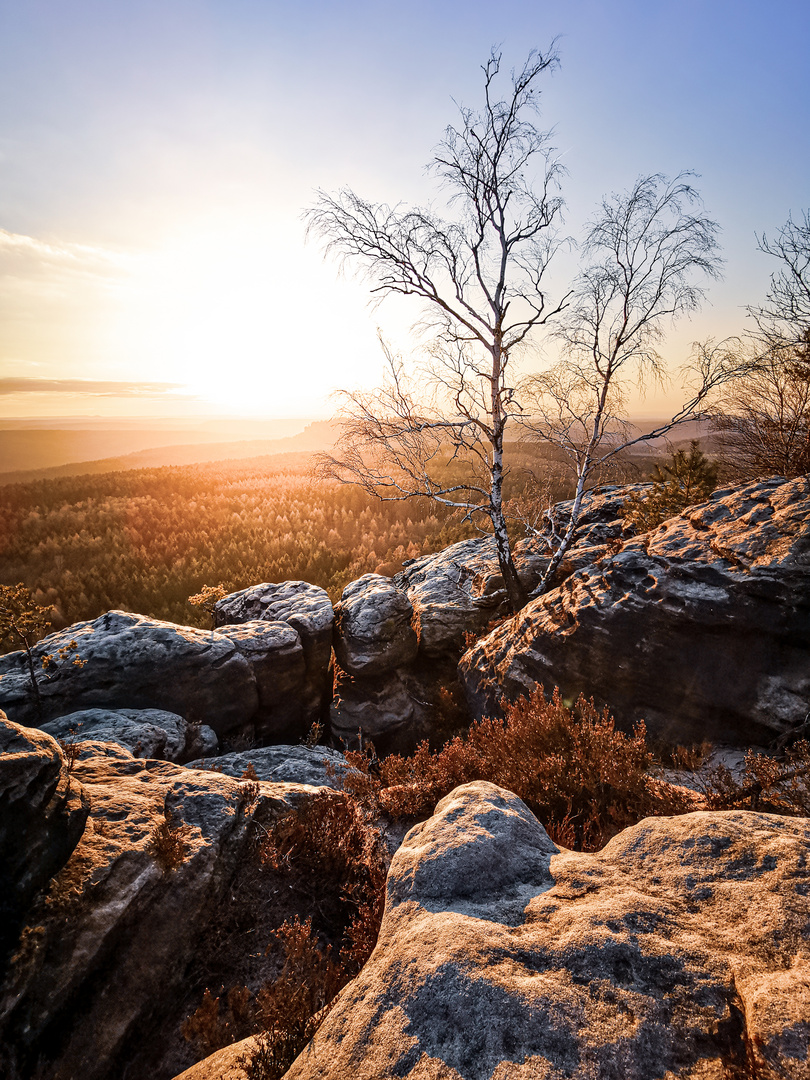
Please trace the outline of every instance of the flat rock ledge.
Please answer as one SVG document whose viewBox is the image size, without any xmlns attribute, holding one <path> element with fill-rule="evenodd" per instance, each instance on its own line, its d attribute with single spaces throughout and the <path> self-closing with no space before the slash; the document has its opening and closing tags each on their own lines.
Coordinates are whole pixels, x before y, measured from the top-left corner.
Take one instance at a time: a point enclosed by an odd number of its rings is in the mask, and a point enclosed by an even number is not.
<svg viewBox="0 0 810 1080">
<path fill-rule="evenodd" d="M 377 947 L 359 976 L 344 989 L 322 1027 L 285 1076 L 287 1080 L 379 1080 L 390 1077 L 432 1080 L 582 1080 L 589 1078 L 722 1080 L 731 1076 L 755 1076 L 761 1080 L 806 1080 L 810 1070 L 810 821 L 749 812 L 693 813 L 674 818 L 648 819 L 620 834 L 596 855 L 557 850 L 517 796 L 484 782 L 462 786 L 440 803 L 433 817 L 409 833 L 390 868 L 386 911 Z M 187 1080 L 202 1080 L 215 1074 L 191 1069 Z"/>
</svg>

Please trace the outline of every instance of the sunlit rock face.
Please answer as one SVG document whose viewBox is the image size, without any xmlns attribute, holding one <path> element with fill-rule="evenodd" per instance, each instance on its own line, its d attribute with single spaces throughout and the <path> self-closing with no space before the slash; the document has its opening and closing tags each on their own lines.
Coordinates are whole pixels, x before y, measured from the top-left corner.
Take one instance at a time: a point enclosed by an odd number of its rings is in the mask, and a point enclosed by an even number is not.
<svg viewBox="0 0 810 1080">
<path fill-rule="evenodd" d="M 320 1030 L 287 1073 L 288 1080 L 372 1080 L 392 1076 L 422 1080 L 558 1080 L 616 1076 L 624 1080 L 724 1078 L 735 1074 L 798 1080 L 810 1069 L 810 969 L 806 936 L 810 915 L 810 822 L 746 812 L 695 813 L 676 818 L 648 819 L 616 836 L 598 855 L 558 851 L 518 798 L 488 783 L 460 787 L 438 805 L 433 817 L 407 835 L 390 868 L 386 911 L 377 947 L 359 976 L 344 989 Z"/>
<path fill-rule="evenodd" d="M 306 727 L 323 717 L 328 704 L 330 688 L 330 664 L 333 640 L 334 609 L 325 589 L 300 581 L 288 581 L 280 583 L 263 583 L 231 594 L 218 602 L 215 611 L 215 625 L 224 631 L 228 627 L 259 622 L 274 624 L 284 623 L 298 635 L 303 663 L 303 677 L 295 688 L 295 695 L 301 715 L 306 717 Z"/>
<path fill-rule="evenodd" d="M 43 724 L 42 729 L 57 739 L 71 743 L 80 739 L 116 743 L 131 751 L 135 757 L 174 761 L 181 764 L 195 757 L 215 752 L 218 745 L 217 737 L 211 728 L 189 724 L 179 715 L 155 709 L 135 710 L 88 709 L 74 712 Z"/>
<path fill-rule="evenodd" d="M 42 716 L 33 697 L 25 653 L 17 652 L 0 657 L 0 705 L 15 722 L 35 725 L 78 710 L 91 708 L 157 709 L 178 714 L 190 723 L 206 724 L 219 735 L 249 723 L 258 711 L 259 701 L 255 675 L 250 663 L 229 638 L 211 632 L 113 610 L 92 621 L 79 623 L 45 638 L 34 647 L 34 661 L 42 707 Z M 43 672 L 42 659 L 47 654 L 57 657 L 56 663 Z M 59 650 L 65 650 L 64 659 L 59 658 Z"/>
<path fill-rule="evenodd" d="M 804 476 L 788 482 L 778 478 L 716 492 L 708 502 L 688 509 L 651 532 L 626 541 L 617 553 L 579 571 L 479 642 L 461 659 L 460 675 L 474 716 L 497 714 L 503 696 L 514 699 L 543 684 L 547 691 L 558 685 L 566 697 L 583 693 L 609 705 L 624 726 L 644 718 L 652 733 L 680 742 L 708 739 L 732 744 L 765 743 L 805 722 L 810 704 L 810 479 Z"/>
<path fill-rule="evenodd" d="M 0 721 L 0 836 L 5 906 L 12 896 L 25 901 L 18 919 L 1 927 L 13 960 L 0 968 L 0 1076 L 103 1080 L 126 1076 L 168 1078 L 192 1064 L 195 1055 L 181 1035 L 181 1023 L 199 1006 L 205 986 L 237 985 L 249 976 L 270 979 L 278 960 L 264 956 L 274 930 L 290 915 L 290 890 L 282 879 L 267 888 L 257 883 L 256 845 L 277 818 L 317 795 L 320 789 L 297 784 L 253 782 L 161 761 L 136 758 L 120 744 L 80 741 L 69 778 L 59 745 L 46 733 Z M 169 822 L 183 829 L 183 850 L 172 865 L 159 862 L 153 846 L 156 829 Z"/>
</svg>

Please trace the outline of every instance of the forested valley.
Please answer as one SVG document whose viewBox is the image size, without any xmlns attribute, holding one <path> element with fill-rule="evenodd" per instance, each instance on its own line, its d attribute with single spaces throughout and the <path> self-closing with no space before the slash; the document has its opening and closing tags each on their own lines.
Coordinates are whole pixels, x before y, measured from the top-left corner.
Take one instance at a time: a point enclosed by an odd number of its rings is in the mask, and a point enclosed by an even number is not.
<svg viewBox="0 0 810 1080">
<path fill-rule="evenodd" d="M 298 455 L 291 461 L 271 457 L 70 477 L 0 487 L 0 584 L 26 583 L 38 604 L 52 608 L 52 623 L 57 628 L 119 608 L 189 625 L 208 626 L 208 614 L 187 602 L 204 584 L 224 584 L 228 592 L 264 581 L 305 580 L 324 587 L 335 600 L 349 581 L 371 571 L 394 573 L 404 562 L 476 533 L 425 499 L 401 503 L 377 501 L 358 488 L 311 478 L 308 458 Z"/>
</svg>

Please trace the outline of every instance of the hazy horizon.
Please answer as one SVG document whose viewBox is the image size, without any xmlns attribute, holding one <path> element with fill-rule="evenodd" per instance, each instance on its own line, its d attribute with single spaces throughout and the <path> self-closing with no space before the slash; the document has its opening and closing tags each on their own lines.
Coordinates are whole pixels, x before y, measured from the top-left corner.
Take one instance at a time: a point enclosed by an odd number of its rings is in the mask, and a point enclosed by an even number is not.
<svg viewBox="0 0 810 1080">
<path fill-rule="evenodd" d="M 345 184 L 373 200 L 422 204 L 441 197 L 423 168 L 460 102 L 476 108 L 481 99 L 481 66 L 494 44 L 502 49 L 507 70 L 557 38 L 562 67 L 542 82 L 540 126 L 550 129 L 565 169 L 566 232 L 577 237 L 604 193 L 627 188 L 641 174 L 694 170 L 707 212 L 721 224 L 726 276 L 710 285 L 704 309 L 669 335 L 663 351 L 674 372 L 695 340 L 738 333 L 745 326 L 745 305 L 760 301 L 773 266 L 756 248 L 756 234 L 775 234 L 790 214 L 806 208 L 810 147 L 796 133 L 809 128 L 810 100 L 804 89 L 810 8 L 797 0 L 761 4 L 686 0 L 676 11 L 635 0 L 581 0 L 571 5 L 505 0 L 496 18 L 484 3 L 411 4 L 407 9 L 365 2 L 337 5 L 174 0 L 105 7 L 88 0 L 17 5 L 0 2 L 0 29 L 5 47 L 0 86 L 0 417 L 220 415 L 327 418 L 333 388 L 375 385 L 382 367 L 376 328 L 408 356 L 418 343 L 410 330 L 420 311 L 405 298 L 371 309 L 366 284 L 340 274 L 315 243 L 305 243 L 301 214 L 319 187 L 332 192 Z M 673 395 L 659 390 L 627 402 L 634 415 L 662 416 Z M 558 296 L 567 287 L 576 259 L 563 253 L 549 283 Z"/>
</svg>

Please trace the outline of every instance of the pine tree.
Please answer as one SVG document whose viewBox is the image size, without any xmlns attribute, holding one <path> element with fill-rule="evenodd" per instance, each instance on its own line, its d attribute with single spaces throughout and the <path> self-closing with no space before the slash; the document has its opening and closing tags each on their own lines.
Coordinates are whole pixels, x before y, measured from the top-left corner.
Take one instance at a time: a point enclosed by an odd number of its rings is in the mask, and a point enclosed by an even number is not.
<svg viewBox="0 0 810 1080">
<path fill-rule="evenodd" d="M 649 531 L 668 518 L 674 516 L 689 506 L 707 499 L 717 486 L 719 467 L 702 453 L 697 440 L 691 440 L 689 453 L 682 449 L 674 452 L 669 462 L 654 467 L 652 488 L 644 493 L 630 495 L 624 507 L 623 516 L 637 533 Z"/>
</svg>

